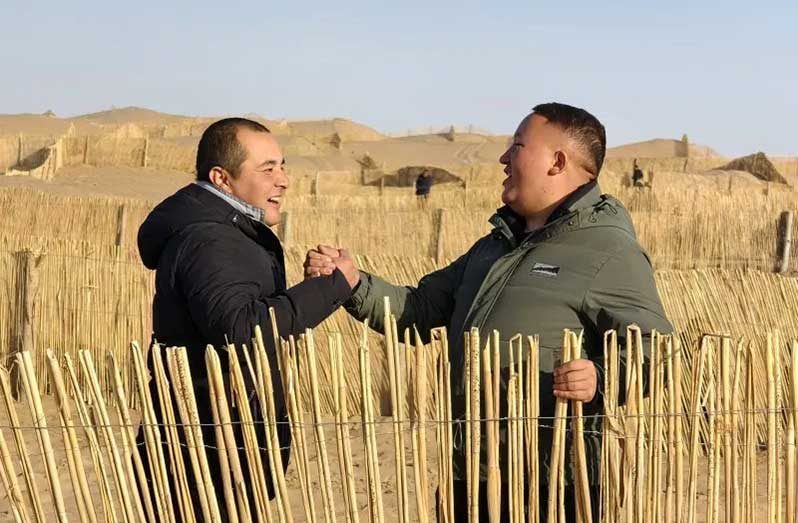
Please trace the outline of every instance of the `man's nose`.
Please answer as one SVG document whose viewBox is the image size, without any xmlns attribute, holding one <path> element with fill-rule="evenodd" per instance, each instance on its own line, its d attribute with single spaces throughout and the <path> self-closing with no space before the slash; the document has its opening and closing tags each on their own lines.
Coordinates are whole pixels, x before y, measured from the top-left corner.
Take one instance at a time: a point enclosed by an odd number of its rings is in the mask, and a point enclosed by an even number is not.
<svg viewBox="0 0 798 523">
<path fill-rule="evenodd" d="M 283 188 L 287 188 L 289 185 L 289 178 L 285 168 L 283 166 L 280 170 L 280 175 L 277 180 L 277 185 Z"/>
<path fill-rule="evenodd" d="M 508 149 L 500 156 L 499 161 L 500 163 L 504 165 L 508 165 L 509 163 L 509 149 Z"/>
</svg>

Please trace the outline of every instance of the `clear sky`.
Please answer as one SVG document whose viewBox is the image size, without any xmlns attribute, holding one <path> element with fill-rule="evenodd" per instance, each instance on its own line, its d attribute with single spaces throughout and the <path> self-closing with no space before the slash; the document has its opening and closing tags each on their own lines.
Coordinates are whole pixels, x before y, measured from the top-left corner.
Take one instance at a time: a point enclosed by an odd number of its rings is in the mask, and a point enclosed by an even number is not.
<svg viewBox="0 0 798 523">
<path fill-rule="evenodd" d="M 502 2 L 436 1 L 371 2 L 175 1 L 106 1 L 40 2 L 4 0 L 0 4 L 0 113 L 41 112 L 50 109 L 64 116 L 134 105 L 172 113 L 195 115 L 259 114 L 271 118 L 347 117 L 388 133 L 446 124 L 472 125 L 497 133 L 512 133 L 520 118 L 536 103 L 555 100 L 585 107 L 606 123 L 610 145 L 659 137 L 679 138 L 685 132 L 693 142 L 707 144 L 730 156 L 762 150 L 772 154 L 798 155 L 798 0 L 743 2 L 735 0 L 709 2 L 674 0 L 667 2 L 596 1 L 544 2 L 534 0 Z"/>
</svg>

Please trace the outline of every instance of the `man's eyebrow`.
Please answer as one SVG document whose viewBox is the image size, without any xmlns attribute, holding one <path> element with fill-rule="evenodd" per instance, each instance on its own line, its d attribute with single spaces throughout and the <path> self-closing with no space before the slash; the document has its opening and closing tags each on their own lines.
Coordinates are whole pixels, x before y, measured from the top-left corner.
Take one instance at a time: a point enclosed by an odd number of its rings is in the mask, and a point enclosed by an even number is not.
<svg viewBox="0 0 798 523">
<path fill-rule="evenodd" d="M 278 162 L 281 166 L 286 164 L 286 160 L 284 158 L 279 162 L 275 160 L 267 160 L 257 166 L 260 168 L 261 167 L 274 166 L 278 164 Z"/>
</svg>

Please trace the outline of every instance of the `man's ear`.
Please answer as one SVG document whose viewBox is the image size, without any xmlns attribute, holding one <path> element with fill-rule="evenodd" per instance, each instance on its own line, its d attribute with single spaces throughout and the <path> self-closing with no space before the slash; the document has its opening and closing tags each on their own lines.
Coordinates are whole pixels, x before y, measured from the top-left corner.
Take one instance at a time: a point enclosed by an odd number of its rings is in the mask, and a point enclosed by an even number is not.
<svg viewBox="0 0 798 523">
<path fill-rule="evenodd" d="M 562 150 L 555 150 L 553 157 L 553 162 L 551 166 L 548 175 L 555 175 L 560 174 L 565 171 L 569 158 L 566 152 Z"/>
<path fill-rule="evenodd" d="M 232 193 L 232 188 L 230 184 L 230 174 L 226 170 L 218 166 L 214 166 L 209 172 L 208 177 L 211 183 L 220 189 L 228 193 Z"/>
</svg>

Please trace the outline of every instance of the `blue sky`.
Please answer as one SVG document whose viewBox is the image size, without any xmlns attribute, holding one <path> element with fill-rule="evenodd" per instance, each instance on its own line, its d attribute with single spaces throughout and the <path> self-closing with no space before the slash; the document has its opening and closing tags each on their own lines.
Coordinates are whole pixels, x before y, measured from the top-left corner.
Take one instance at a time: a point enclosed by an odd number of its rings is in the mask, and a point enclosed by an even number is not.
<svg viewBox="0 0 798 523">
<path fill-rule="evenodd" d="M 194 115 L 261 114 L 270 118 L 347 117 L 390 133 L 434 125 L 469 124 L 497 133 L 511 133 L 521 118 L 536 103 L 555 100 L 586 107 L 606 124 L 610 144 L 689 134 L 691 141 L 707 144 L 730 156 L 761 150 L 774 154 L 798 154 L 798 1 L 722 2 L 689 2 L 571 1 L 564 7 L 535 5 L 543 2 L 403 2 L 385 6 L 377 2 L 148 2 L 37 2 L 5 0 L 0 5 L 0 64 L 0 113 L 41 112 L 50 109 L 63 116 L 133 105 L 174 113 Z"/>
</svg>

